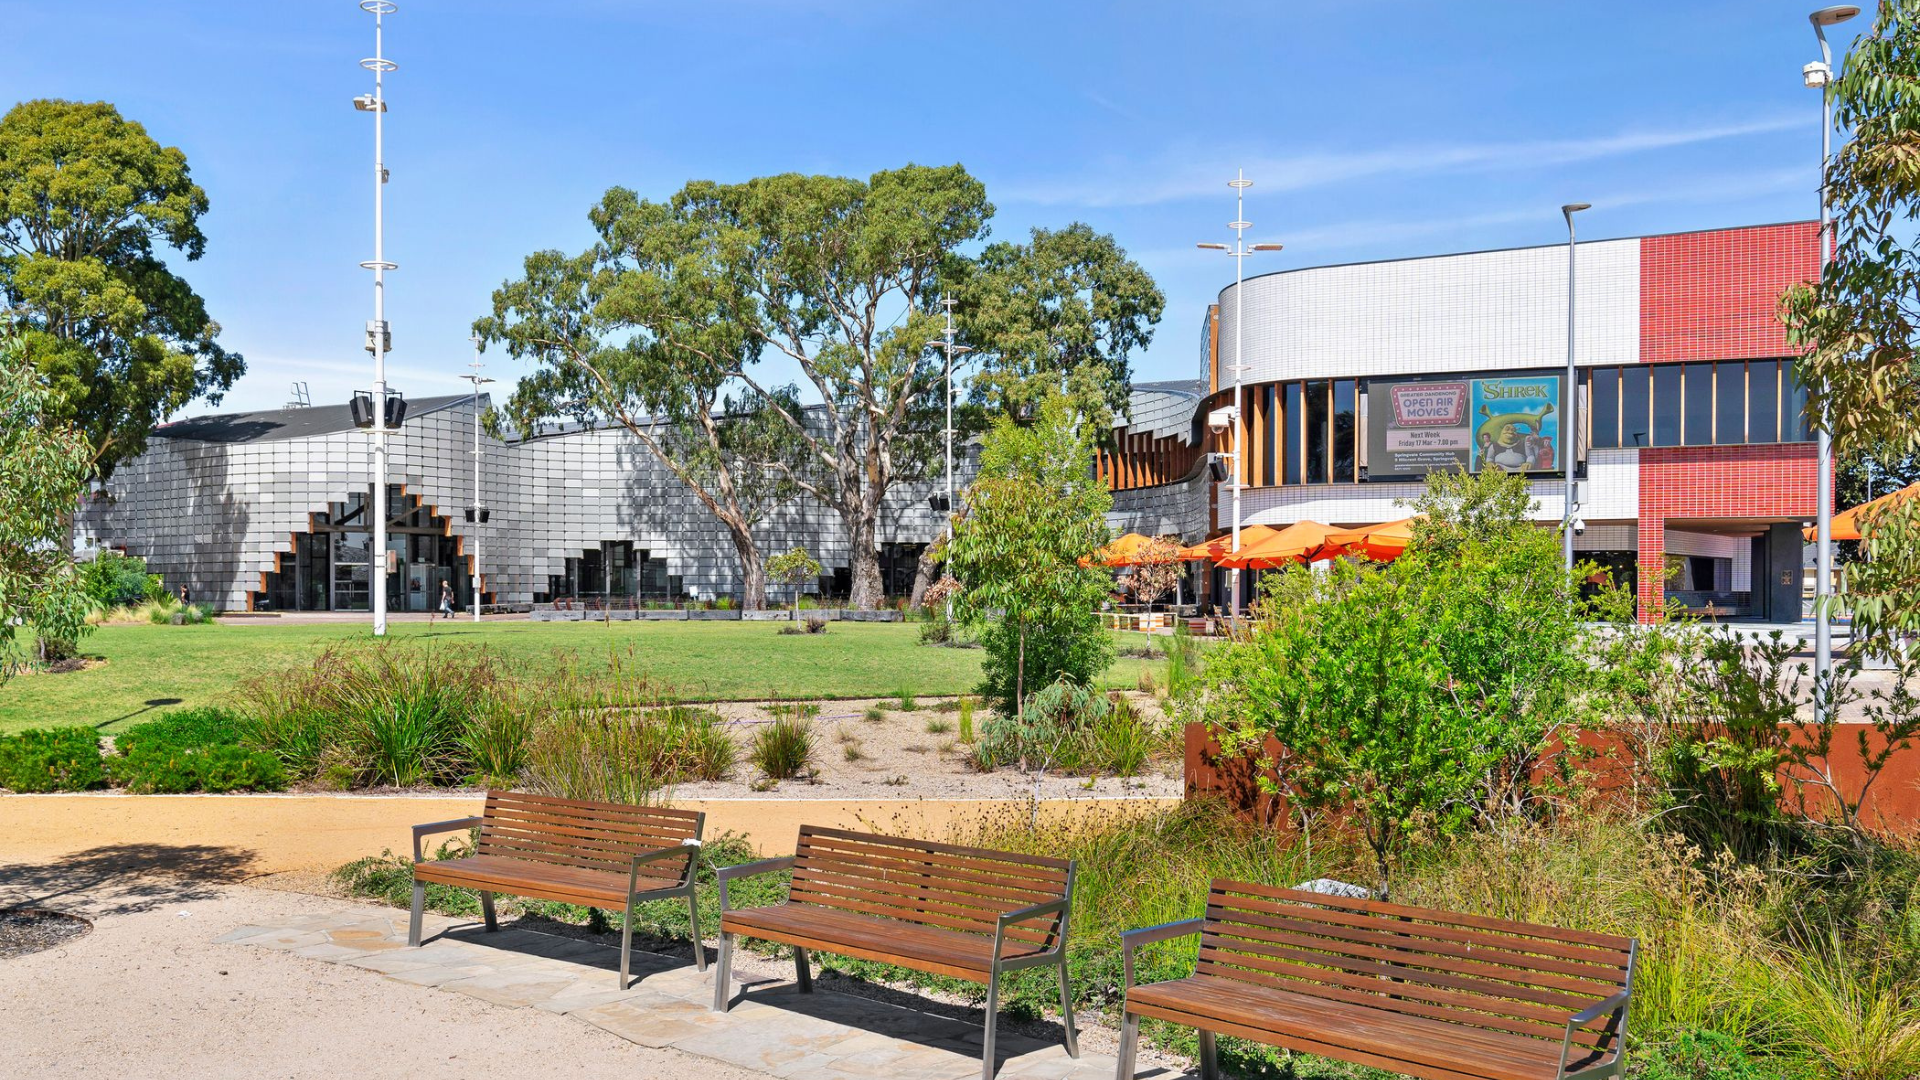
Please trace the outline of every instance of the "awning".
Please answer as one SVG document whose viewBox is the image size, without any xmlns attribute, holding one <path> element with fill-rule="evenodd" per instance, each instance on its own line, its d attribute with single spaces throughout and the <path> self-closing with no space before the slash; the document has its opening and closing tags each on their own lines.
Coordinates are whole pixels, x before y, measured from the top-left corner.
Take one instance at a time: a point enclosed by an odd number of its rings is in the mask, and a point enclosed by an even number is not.
<svg viewBox="0 0 1920 1080">
<path fill-rule="evenodd" d="M 1093 560 L 1110 567 L 1124 567 L 1136 565 L 1148 545 L 1154 542 L 1155 538 L 1134 532 L 1129 532 L 1117 538 L 1098 550 L 1090 560 L 1083 560 L 1083 564 L 1090 566 Z"/>
<path fill-rule="evenodd" d="M 1179 558 L 1184 561 L 1201 561 L 1218 562 L 1231 554 L 1232 534 L 1228 532 L 1198 544 L 1180 549 Z M 1243 526 L 1241 533 L 1241 546 L 1243 550 L 1277 533 L 1278 529 L 1263 525 Z"/>
<path fill-rule="evenodd" d="M 1920 483 L 1916 483 L 1840 513 L 1834 515 L 1831 522 L 1831 539 L 1836 540 L 1858 540 L 1862 538 L 1859 527 L 1863 520 L 1869 521 L 1890 506 L 1920 494 Z M 1810 527 L 1802 530 L 1806 541 L 1817 541 L 1817 527 Z"/>
</svg>

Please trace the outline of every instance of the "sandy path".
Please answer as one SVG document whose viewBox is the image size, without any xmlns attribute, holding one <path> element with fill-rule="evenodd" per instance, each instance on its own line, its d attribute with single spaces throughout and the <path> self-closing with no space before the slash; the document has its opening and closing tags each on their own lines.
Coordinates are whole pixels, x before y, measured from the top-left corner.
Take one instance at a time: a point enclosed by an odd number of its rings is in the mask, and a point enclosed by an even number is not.
<svg viewBox="0 0 1920 1080">
<path fill-rule="evenodd" d="M 72 893 L 53 869 L 27 880 L 0 880 L 0 906 L 37 901 L 95 918 L 95 931 L 62 947 L 0 963 L 0 1075 L 26 1077 L 194 1078 L 204 1080 L 322 1077 L 419 1078 L 540 1077 L 544 1080 L 666 1080 L 687 1077 L 742 1080 L 759 1075 L 671 1050 L 650 1050 L 558 1014 L 477 1006 L 472 999 L 373 977 L 367 972 L 279 953 L 211 943 L 220 933 L 268 914 L 299 915 L 354 907 L 344 901 L 257 889 L 217 880 L 203 884 L 169 873 L 148 873 L 127 889 L 94 883 Z"/>
</svg>

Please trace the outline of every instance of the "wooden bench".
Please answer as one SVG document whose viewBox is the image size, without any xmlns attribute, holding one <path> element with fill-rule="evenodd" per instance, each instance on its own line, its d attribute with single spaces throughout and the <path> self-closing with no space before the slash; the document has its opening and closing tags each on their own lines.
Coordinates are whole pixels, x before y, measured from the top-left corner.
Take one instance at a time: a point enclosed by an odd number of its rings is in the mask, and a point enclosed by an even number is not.
<svg viewBox="0 0 1920 1080">
<path fill-rule="evenodd" d="M 685 897 L 689 909 L 697 968 L 707 969 L 694 882 L 705 814 L 685 810 L 582 801 L 530 794 L 489 790 L 481 816 L 413 826 L 414 883 L 409 945 L 420 946 L 425 884 L 436 883 L 479 890 L 487 930 L 499 929 L 492 899 L 497 892 L 624 912 L 619 986 L 628 987 L 634 904 L 643 901 Z M 479 837 L 474 855 L 460 859 L 423 861 L 422 839 L 429 835 L 478 827 Z"/>
<path fill-rule="evenodd" d="M 998 977 L 1005 972 L 1046 965 L 1058 967 L 1065 1043 L 1070 1056 L 1078 1057 L 1067 969 L 1066 945 L 1074 869 L 1071 861 L 803 825 L 794 855 L 719 869 L 721 936 L 713 1010 L 725 1012 L 730 1004 L 730 964 L 735 935 L 794 945 L 799 992 L 811 992 L 808 949 L 890 963 L 987 985 L 982 1077 L 994 1076 Z M 736 878 L 791 868 L 793 876 L 787 900 L 779 905 L 740 909 L 729 907 L 727 884 Z"/>
<path fill-rule="evenodd" d="M 1204 917 L 1122 934 L 1126 995 L 1118 1078 L 1132 1080 L 1141 1018 L 1148 1017 L 1199 1028 L 1202 1077 L 1216 1078 L 1215 1034 L 1225 1034 L 1431 1080 L 1587 1080 L 1621 1076 L 1637 942 L 1628 938 L 1215 879 Z M 1197 969 L 1189 978 L 1134 986 L 1134 953 L 1148 943 L 1199 934 Z"/>
</svg>

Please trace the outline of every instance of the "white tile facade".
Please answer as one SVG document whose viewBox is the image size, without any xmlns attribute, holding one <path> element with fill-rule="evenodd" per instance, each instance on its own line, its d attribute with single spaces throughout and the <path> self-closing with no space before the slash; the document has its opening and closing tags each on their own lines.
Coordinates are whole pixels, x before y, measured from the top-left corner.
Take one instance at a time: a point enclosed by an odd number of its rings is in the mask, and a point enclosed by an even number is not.
<svg viewBox="0 0 1920 1080">
<path fill-rule="evenodd" d="M 359 431 L 338 431 L 306 437 L 217 443 L 156 435 L 146 453 L 119 468 L 107 486 L 108 498 L 85 505 L 80 520 L 81 543 L 111 546 L 145 558 L 173 589 L 185 584 L 193 598 L 227 609 L 244 609 L 279 554 L 292 552 L 292 535 L 309 529 L 308 515 L 367 488 L 371 454 L 369 436 Z M 608 540 L 628 540 L 666 563 L 687 590 L 703 596 L 737 595 L 741 587 L 733 547 L 724 530 L 700 502 L 623 429 L 550 435 L 512 444 L 482 435 L 482 500 L 492 513 L 479 541 L 484 585 L 498 603 L 523 605 L 548 588 L 548 576 L 563 573 L 565 559 Z M 471 501 L 475 412 L 466 399 L 414 412 L 390 442 L 390 483 L 401 483 L 444 517 L 471 553 L 476 526 L 465 523 L 463 510 Z M 849 565 L 849 549 L 837 513 L 804 496 L 776 509 L 755 531 L 769 556 L 802 544 L 829 569 Z M 882 508 L 877 542 L 925 543 L 942 525 L 926 502 L 936 483 L 897 484 Z M 972 454 L 956 453 L 957 484 L 970 479 Z"/>
</svg>

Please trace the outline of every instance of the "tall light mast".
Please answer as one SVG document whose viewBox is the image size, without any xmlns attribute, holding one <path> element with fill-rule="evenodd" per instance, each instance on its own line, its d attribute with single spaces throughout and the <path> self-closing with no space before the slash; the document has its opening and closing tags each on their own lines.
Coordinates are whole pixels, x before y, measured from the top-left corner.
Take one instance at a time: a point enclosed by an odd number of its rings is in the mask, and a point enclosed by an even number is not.
<svg viewBox="0 0 1920 1080">
<path fill-rule="evenodd" d="M 383 233 L 383 194 L 388 175 L 383 163 L 384 75 L 398 66 L 383 56 L 383 17 L 398 10 L 393 0 L 361 0 L 359 7 L 375 16 L 375 56 L 361 60 L 359 65 L 375 74 L 374 93 L 354 98 L 355 108 L 374 115 L 374 258 L 359 265 L 373 272 L 373 318 L 367 325 L 367 345 L 374 358 L 374 383 L 371 402 L 372 476 L 372 499 L 371 604 L 373 633 L 383 637 L 387 627 L 387 554 L 388 390 L 384 357 L 390 345 L 390 330 L 384 314 L 384 272 L 398 267 L 384 258 Z"/>
</svg>

